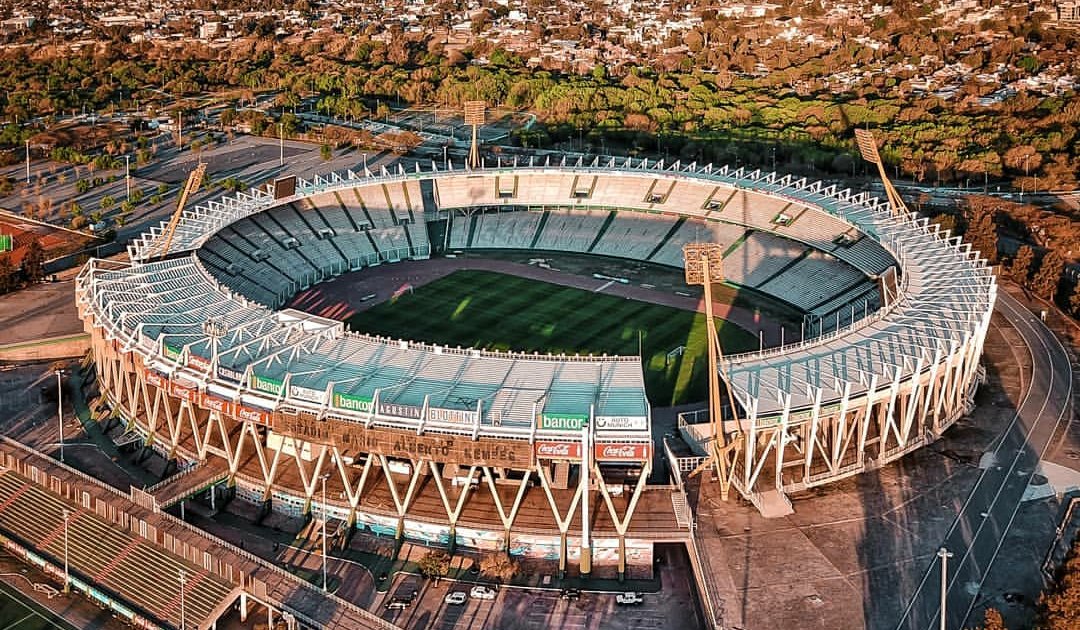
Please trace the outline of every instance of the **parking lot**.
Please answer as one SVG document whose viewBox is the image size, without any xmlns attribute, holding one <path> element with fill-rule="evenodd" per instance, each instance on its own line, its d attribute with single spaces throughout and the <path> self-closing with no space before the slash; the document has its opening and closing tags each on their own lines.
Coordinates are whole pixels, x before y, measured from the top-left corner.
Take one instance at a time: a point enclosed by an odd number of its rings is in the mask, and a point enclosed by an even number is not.
<svg viewBox="0 0 1080 630">
<path fill-rule="evenodd" d="M 375 599 L 375 612 L 388 621 L 410 630 L 480 630 L 486 628 L 505 630 L 571 630 L 581 628 L 613 630 L 685 630 L 702 627 L 685 552 L 672 545 L 664 549 L 665 563 L 660 566 L 662 589 L 657 593 L 643 593 L 641 605 L 623 606 L 616 603 L 616 592 L 599 592 L 584 590 L 576 601 L 561 600 L 559 589 L 530 589 L 507 587 L 499 588 L 493 601 L 467 597 L 465 603 L 458 605 L 445 603 L 446 594 L 458 591 L 469 593 L 475 582 L 443 580 L 436 586 L 432 581 L 409 575 L 397 575 L 388 591 Z M 386 604 L 396 596 L 408 595 L 414 590 L 418 591 L 415 600 L 405 610 L 386 610 Z"/>
</svg>

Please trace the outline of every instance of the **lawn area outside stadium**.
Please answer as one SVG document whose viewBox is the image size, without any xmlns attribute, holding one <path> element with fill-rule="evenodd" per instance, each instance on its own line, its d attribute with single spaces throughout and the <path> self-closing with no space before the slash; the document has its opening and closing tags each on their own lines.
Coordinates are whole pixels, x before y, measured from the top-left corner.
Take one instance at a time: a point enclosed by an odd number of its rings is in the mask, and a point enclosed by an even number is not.
<svg viewBox="0 0 1080 630">
<path fill-rule="evenodd" d="M 351 317 L 346 321 L 352 329 L 370 334 L 423 341 L 445 345 L 526 352 L 637 355 L 640 349 L 645 371 L 645 383 L 651 405 L 666 406 L 705 400 L 707 393 L 705 318 L 703 314 L 489 271 L 460 270 Z M 718 318 L 717 323 L 723 349 L 729 354 L 758 348 L 756 336 Z M 681 347 L 686 349 L 684 353 L 672 352 Z"/>
</svg>

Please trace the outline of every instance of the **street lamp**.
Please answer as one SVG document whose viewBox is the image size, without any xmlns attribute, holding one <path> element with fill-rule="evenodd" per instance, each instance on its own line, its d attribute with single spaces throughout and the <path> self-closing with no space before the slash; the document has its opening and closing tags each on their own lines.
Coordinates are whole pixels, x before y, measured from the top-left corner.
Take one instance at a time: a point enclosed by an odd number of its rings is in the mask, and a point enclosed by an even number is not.
<svg viewBox="0 0 1080 630">
<path fill-rule="evenodd" d="M 64 461 L 64 434 L 62 410 L 62 375 L 63 371 L 58 369 L 55 372 L 57 378 L 58 412 L 59 440 L 59 459 L 62 464 Z"/>
<path fill-rule="evenodd" d="M 283 123 L 279 122 L 278 124 L 279 140 L 279 166 L 284 166 L 283 146 Z"/>
<path fill-rule="evenodd" d="M 62 514 L 63 518 L 64 534 L 64 587 L 63 591 L 65 594 L 70 592 L 70 580 L 68 554 L 68 531 L 70 512 L 68 509 L 64 509 Z"/>
<path fill-rule="evenodd" d="M 324 593 L 328 590 L 327 567 L 327 536 L 326 527 L 327 515 L 326 492 L 326 481 L 330 475 L 327 473 L 320 477 L 322 489 L 322 501 L 321 505 L 322 525 L 322 567 L 323 587 Z"/>
<path fill-rule="evenodd" d="M 185 615 L 185 599 L 184 595 L 186 580 L 186 575 L 184 569 L 180 568 L 179 573 L 180 595 L 180 630 L 186 630 Z"/>
<path fill-rule="evenodd" d="M 940 598 L 940 630 L 946 630 L 946 623 L 947 615 L 946 610 L 947 588 L 947 560 L 955 555 L 944 547 L 941 547 L 937 552 L 937 556 L 941 561 L 941 575 Z"/>
<path fill-rule="evenodd" d="M 130 155 L 125 155 L 125 173 L 126 195 L 126 199 L 129 203 L 131 199 L 131 189 L 130 166 Z"/>
</svg>

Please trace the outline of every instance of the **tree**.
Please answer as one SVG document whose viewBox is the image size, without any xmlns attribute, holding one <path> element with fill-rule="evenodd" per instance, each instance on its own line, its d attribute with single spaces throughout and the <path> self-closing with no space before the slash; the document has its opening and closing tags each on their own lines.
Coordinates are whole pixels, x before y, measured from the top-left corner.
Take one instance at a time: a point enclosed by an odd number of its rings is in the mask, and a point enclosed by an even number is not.
<svg viewBox="0 0 1080 630">
<path fill-rule="evenodd" d="M 439 551 L 430 551 L 419 560 L 418 565 L 421 574 L 429 578 L 440 578 L 445 576 L 449 570 L 450 558 L 446 553 Z"/>
<path fill-rule="evenodd" d="M 9 256 L 5 254 L 0 256 L 0 294 L 5 293 L 14 289 L 17 282 L 16 271 L 10 260 Z"/>
<path fill-rule="evenodd" d="M 985 611 L 984 618 L 981 630 L 1007 630 L 1007 628 L 1000 612 L 994 608 L 989 608 Z"/>
<path fill-rule="evenodd" d="M 1031 246 L 1023 245 L 1018 251 L 1011 264 L 1009 271 L 1010 276 L 1017 282 L 1022 285 L 1026 285 L 1034 258 L 1034 254 Z"/>
<path fill-rule="evenodd" d="M 25 277 L 28 282 L 33 283 L 39 282 L 44 275 L 44 251 L 39 241 L 36 238 L 29 243 L 22 264 Z"/>
<path fill-rule="evenodd" d="M 1032 290 L 1039 296 L 1049 300 L 1053 300 L 1066 264 L 1064 257 L 1058 250 L 1054 249 L 1046 255 L 1032 283 Z"/>
<path fill-rule="evenodd" d="M 325 161 L 329 161 L 332 157 L 332 149 L 329 144 L 323 143 L 320 148 L 320 154 L 321 158 Z"/>
<path fill-rule="evenodd" d="M 106 212 L 112 208 L 115 204 L 116 200 L 112 195 L 106 195 L 101 198 L 100 202 L 100 206 L 101 210 Z"/>
<path fill-rule="evenodd" d="M 981 253 L 983 257 L 993 264 L 997 261 L 997 253 L 998 239 L 996 225 L 996 211 L 995 202 L 992 198 L 971 196 L 965 199 L 965 218 L 968 225 L 965 240 Z"/>
<path fill-rule="evenodd" d="M 1073 313 L 1077 318 L 1080 318 L 1080 281 L 1074 286 L 1070 301 L 1070 306 Z"/>
<path fill-rule="evenodd" d="M 489 578 L 505 582 L 511 580 L 517 573 L 519 568 L 517 562 L 512 559 L 507 553 L 499 552 L 490 553 L 481 558 L 480 565 L 481 572 Z"/>
</svg>

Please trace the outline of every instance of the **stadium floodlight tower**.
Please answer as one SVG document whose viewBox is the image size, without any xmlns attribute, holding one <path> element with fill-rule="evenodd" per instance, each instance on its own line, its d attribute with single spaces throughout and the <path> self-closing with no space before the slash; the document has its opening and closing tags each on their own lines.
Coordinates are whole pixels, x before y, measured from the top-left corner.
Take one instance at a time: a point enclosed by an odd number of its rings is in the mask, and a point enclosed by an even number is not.
<svg viewBox="0 0 1080 630">
<path fill-rule="evenodd" d="M 727 387 L 730 408 L 735 428 L 734 436 L 729 440 L 724 430 L 720 398 L 720 376 L 722 353 L 714 320 L 712 286 L 723 279 L 722 263 L 723 247 L 716 243 L 689 243 L 684 246 L 685 278 L 687 285 L 703 285 L 706 317 L 709 383 L 709 410 L 712 442 L 708 457 L 688 476 L 693 477 L 710 466 L 715 466 L 721 485 L 721 498 L 726 501 L 735 473 L 735 463 L 738 448 L 744 438 L 738 420 L 737 406 L 731 388 Z"/>
<path fill-rule="evenodd" d="M 909 212 L 901 197 L 887 176 L 884 166 L 877 148 L 876 141 L 872 132 L 866 129 L 855 129 L 856 141 L 863 159 L 868 162 L 877 166 L 879 175 L 885 189 L 893 216 L 898 217 L 905 217 Z"/>
<path fill-rule="evenodd" d="M 178 199 L 177 206 L 163 235 L 164 241 L 158 256 L 160 258 L 165 258 L 168 254 L 174 238 L 177 227 L 181 220 L 188 199 L 198 190 L 204 179 L 208 163 L 200 162 L 190 174 Z"/>
<path fill-rule="evenodd" d="M 886 192 L 892 216 L 898 218 L 905 218 L 910 216 L 910 212 L 888 177 L 876 145 L 876 141 L 872 132 L 866 129 L 855 129 L 856 139 L 862 158 L 866 161 L 877 166 L 878 172 Z M 893 304 L 900 296 L 899 283 L 895 267 L 891 266 L 877 277 L 881 304 L 884 308 Z"/>
<path fill-rule="evenodd" d="M 464 102 L 464 124 L 471 126 L 471 142 L 469 151 L 467 164 L 468 168 L 473 169 L 479 168 L 481 164 L 479 152 L 479 146 L 478 131 L 479 127 L 485 123 L 485 113 L 486 105 L 485 101 L 478 100 Z"/>
</svg>

